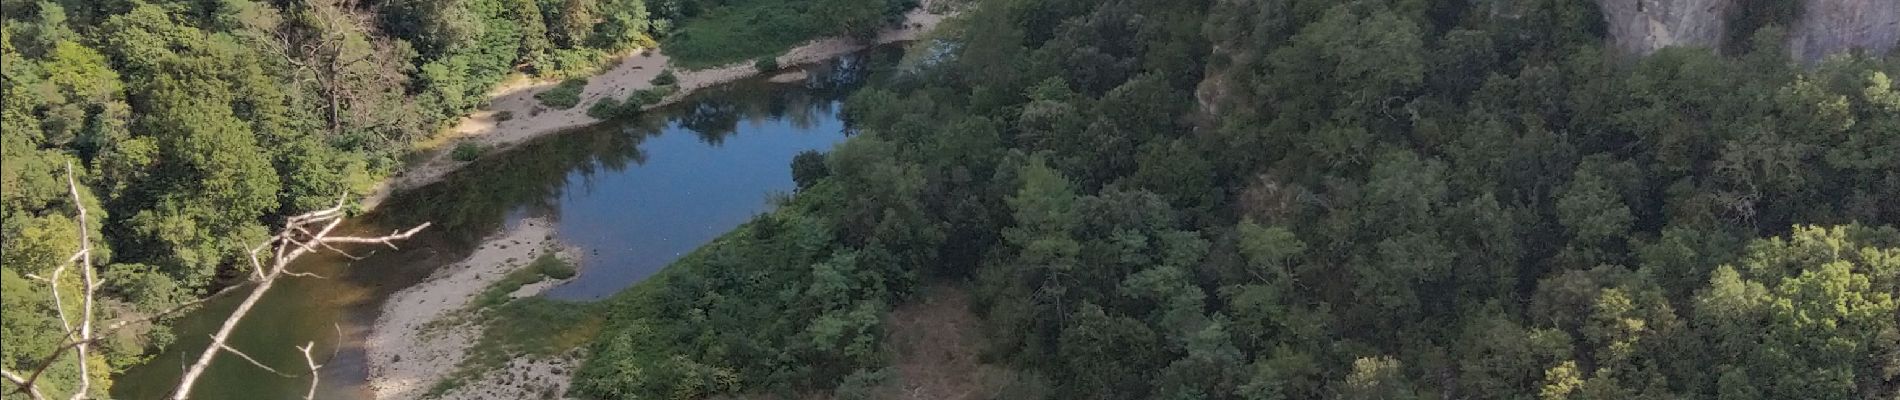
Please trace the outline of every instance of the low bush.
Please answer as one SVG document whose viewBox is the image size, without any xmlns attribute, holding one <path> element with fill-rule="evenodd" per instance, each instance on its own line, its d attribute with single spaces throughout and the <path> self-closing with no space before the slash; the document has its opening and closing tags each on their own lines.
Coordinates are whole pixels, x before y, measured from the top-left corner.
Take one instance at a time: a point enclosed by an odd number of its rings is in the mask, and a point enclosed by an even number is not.
<svg viewBox="0 0 1900 400">
<path fill-rule="evenodd" d="M 463 162 L 472 161 L 480 157 L 485 149 L 479 144 L 469 141 L 464 141 L 457 144 L 452 151 L 451 156 L 454 160 Z"/>
<path fill-rule="evenodd" d="M 769 57 L 762 57 L 754 62 L 754 66 L 757 71 L 763 73 L 768 73 L 777 71 L 780 67 L 775 57 L 767 56 Z"/>
<path fill-rule="evenodd" d="M 637 91 L 630 95 L 624 105 L 636 108 L 659 103 L 679 89 L 675 86 L 661 86 Z"/>
<path fill-rule="evenodd" d="M 639 105 L 631 103 L 623 103 L 617 99 L 609 97 L 601 99 L 590 106 L 587 111 L 587 115 L 594 118 L 604 120 L 615 119 L 636 114 L 639 110 Z"/>
<path fill-rule="evenodd" d="M 533 96 L 545 106 L 560 109 L 570 109 L 579 103 L 581 93 L 588 81 L 583 78 L 566 79 L 553 88 L 540 92 Z"/>
<path fill-rule="evenodd" d="M 674 85 L 678 83 L 678 79 L 673 70 L 671 69 L 664 69 L 657 76 L 651 79 L 649 83 L 657 87 Z"/>
</svg>

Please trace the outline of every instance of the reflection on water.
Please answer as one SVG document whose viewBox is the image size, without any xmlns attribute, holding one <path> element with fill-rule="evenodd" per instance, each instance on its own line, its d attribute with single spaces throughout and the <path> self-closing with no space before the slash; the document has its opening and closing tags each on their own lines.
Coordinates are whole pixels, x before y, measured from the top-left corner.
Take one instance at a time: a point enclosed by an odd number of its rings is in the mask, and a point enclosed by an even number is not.
<svg viewBox="0 0 1900 400">
<path fill-rule="evenodd" d="M 562 299 L 595 299 L 611 294 L 647 276 L 692 249 L 769 208 L 768 195 L 793 189 L 788 162 L 798 151 L 827 149 L 845 138 L 838 102 L 861 82 L 888 69 L 901 54 L 891 47 L 814 66 L 804 84 L 773 84 L 755 79 L 694 95 L 692 99 L 636 119 L 614 122 L 537 140 L 501 154 L 481 159 L 437 184 L 398 194 L 374 213 L 349 222 L 348 230 L 373 233 L 430 220 L 435 225 L 397 250 L 383 249 L 359 261 L 332 255 L 310 256 L 292 268 L 329 277 L 281 281 L 240 326 L 231 343 L 261 361 L 294 376 L 305 367 L 296 346 L 315 341 L 326 359 L 319 399 L 366 399 L 363 341 L 383 298 L 426 277 L 435 268 L 467 257 L 480 239 L 526 216 L 545 217 L 557 221 L 557 237 L 586 253 L 578 279 L 549 291 L 549 296 Z M 162 398 L 176 381 L 184 361 L 194 358 L 218 323 L 233 309 L 243 293 L 232 293 L 180 318 L 175 327 L 178 344 L 115 379 L 114 398 L 130 399 Z M 282 377 L 227 355 L 220 357 L 194 391 L 198 399 L 264 399 L 301 398 L 309 377 Z"/>
</svg>

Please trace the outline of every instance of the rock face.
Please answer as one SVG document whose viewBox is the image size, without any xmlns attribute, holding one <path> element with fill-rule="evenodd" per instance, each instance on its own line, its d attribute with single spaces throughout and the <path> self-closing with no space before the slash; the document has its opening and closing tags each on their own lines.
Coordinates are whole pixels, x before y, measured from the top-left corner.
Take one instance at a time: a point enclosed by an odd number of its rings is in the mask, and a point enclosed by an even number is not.
<svg viewBox="0 0 1900 400">
<path fill-rule="evenodd" d="M 1621 53 L 1643 56 L 1665 47 L 1684 46 L 1720 48 L 1725 40 L 1728 18 L 1738 5 L 1736 0 L 1596 0 L 1605 20 L 1610 41 Z M 1861 49 L 1876 55 L 1883 55 L 1900 45 L 1900 0 L 1799 0 L 1801 9 L 1798 20 L 1790 27 L 1789 48 L 1795 60 L 1811 63 L 1832 54 Z"/>
<path fill-rule="evenodd" d="M 1675 46 L 1689 46 L 1719 48 L 1726 33 L 1728 12 L 1735 4 L 1735 0 L 1596 0 L 1604 16 L 1610 40 L 1622 53 L 1642 56 L 1650 54 L 1661 48 Z M 1848 2 L 1860 1 L 1891 2 L 1895 0 L 1835 0 Z"/>
<path fill-rule="evenodd" d="M 1829 55 L 1848 51 L 1852 49 L 1864 49 L 1875 55 L 1883 55 L 1900 45 L 1900 0 L 1802 0 L 1802 10 L 1798 22 L 1792 27 L 1789 48 L 1796 60 L 1811 63 Z"/>
</svg>

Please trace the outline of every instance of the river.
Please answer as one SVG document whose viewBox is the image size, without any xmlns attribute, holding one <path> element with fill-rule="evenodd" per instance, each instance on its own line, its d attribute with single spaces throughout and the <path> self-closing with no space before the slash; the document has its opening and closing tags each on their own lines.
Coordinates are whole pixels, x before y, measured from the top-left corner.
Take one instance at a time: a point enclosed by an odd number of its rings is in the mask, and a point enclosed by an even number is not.
<svg viewBox="0 0 1900 400">
<path fill-rule="evenodd" d="M 435 225 L 395 250 L 384 248 L 357 260 L 330 253 L 304 257 L 291 270 L 313 272 L 327 278 L 285 278 L 261 301 L 233 335 L 230 344 L 291 377 L 275 374 L 227 354 L 219 357 L 193 391 L 196 399 L 301 399 L 309 381 L 298 345 L 315 342 L 322 368 L 318 399 L 367 399 L 364 339 L 386 297 L 423 279 L 436 268 L 464 259 L 483 238 L 528 217 L 548 218 L 556 224 L 556 238 L 585 252 L 578 277 L 544 294 L 555 299 L 587 301 L 603 298 L 653 274 L 680 256 L 770 208 L 769 197 L 794 190 L 788 161 L 801 151 L 829 149 L 847 136 L 840 116 L 841 100 L 862 82 L 890 72 L 901 52 L 891 46 L 804 67 L 810 73 L 802 83 L 770 83 L 760 77 L 710 89 L 636 119 L 611 122 L 544 138 L 481 159 L 436 184 L 397 194 L 374 212 L 349 221 L 346 231 L 380 233 L 428 220 Z M 242 297 L 242 290 L 234 290 L 177 319 L 172 326 L 177 342 L 145 363 L 115 377 L 114 399 L 162 399 L 177 381 L 182 365 L 207 345 L 209 335 Z"/>
</svg>

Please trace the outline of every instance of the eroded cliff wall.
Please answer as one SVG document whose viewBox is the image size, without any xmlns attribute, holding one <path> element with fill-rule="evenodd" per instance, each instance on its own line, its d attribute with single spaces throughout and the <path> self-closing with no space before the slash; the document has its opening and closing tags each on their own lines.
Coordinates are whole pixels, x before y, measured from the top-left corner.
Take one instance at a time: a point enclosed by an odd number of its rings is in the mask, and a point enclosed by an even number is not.
<svg viewBox="0 0 1900 400">
<path fill-rule="evenodd" d="M 1735 4 L 1735 0 L 1597 0 L 1602 11 L 1611 43 L 1625 54 L 1648 55 L 1661 48 L 1675 46 L 1719 47 L 1727 29 L 1727 14 Z M 1896 0 L 1873 0 L 1878 1 L 1900 1 Z"/>
<path fill-rule="evenodd" d="M 1794 58 L 1807 62 L 1812 62 L 1829 55 L 1848 51 L 1852 49 L 1864 49 L 1876 55 L 1883 55 L 1900 45 L 1900 0 L 1804 0 L 1798 22 L 1792 27 L 1789 48 Z"/>
<path fill-rule="evenodd" d="M 1625 54 L 1643 56 L 1669 46 L 1689 46 L 1721 48 L 1726 37 L 1731 14 L 1741 5 L 1737 0 L 1596 0 L 1604 17 L 1610 43 Z M 1830 55 L 1861 48 L 1877 55 L 1883 55 L 1900 45 L 1900 0 L 1799 0 L 1800 11 L 1790 30 L 1788 47 L 1796 60 L 1812 62 Z"/>
</svg>

